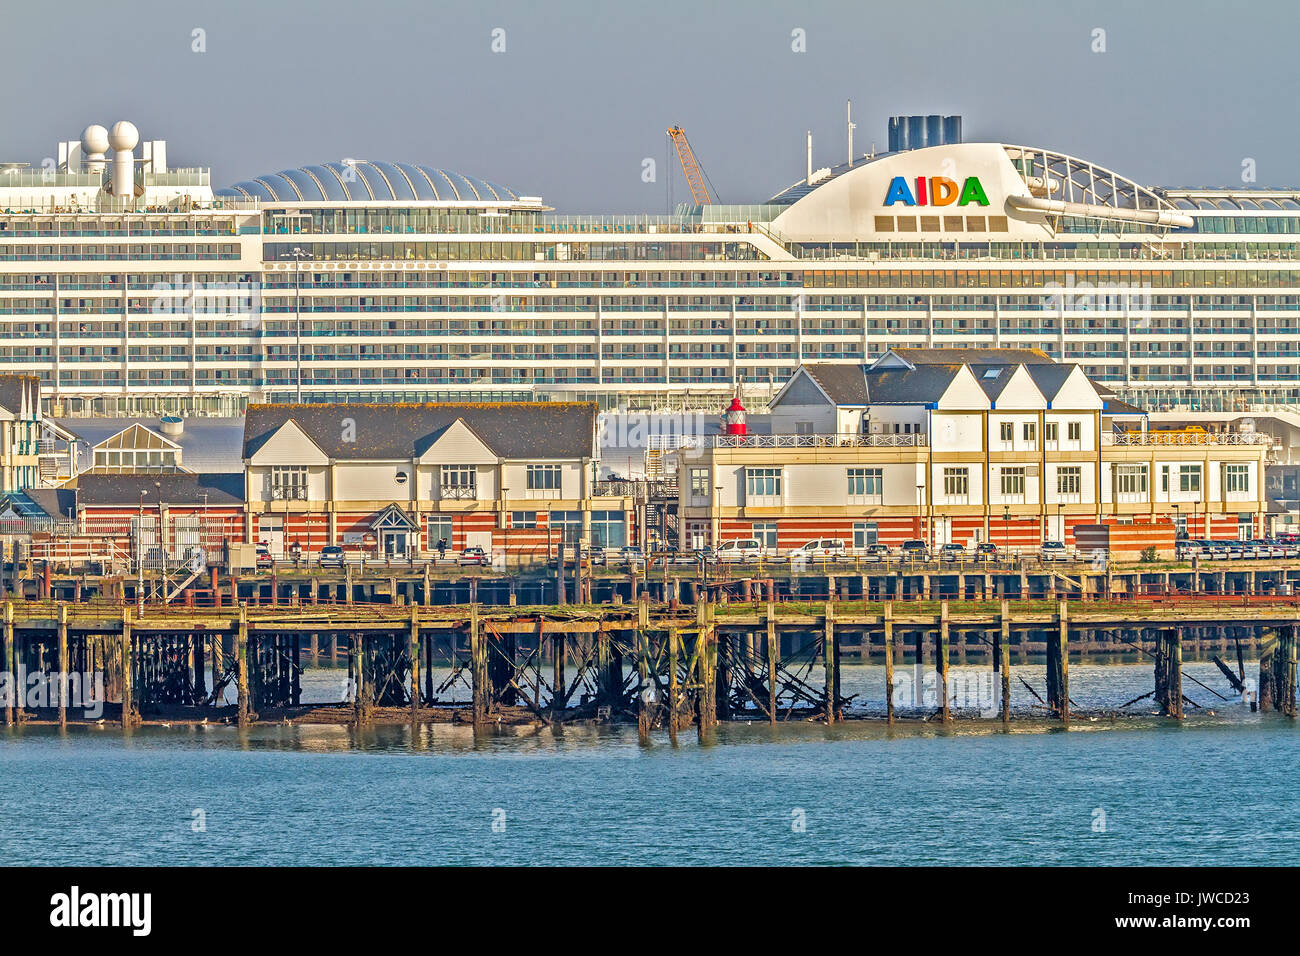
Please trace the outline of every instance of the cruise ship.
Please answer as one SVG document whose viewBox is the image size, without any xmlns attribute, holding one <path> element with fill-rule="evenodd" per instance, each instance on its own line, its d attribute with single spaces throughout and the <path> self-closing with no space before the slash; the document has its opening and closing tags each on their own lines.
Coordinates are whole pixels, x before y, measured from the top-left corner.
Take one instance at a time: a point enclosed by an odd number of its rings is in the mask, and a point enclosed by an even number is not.
<svg viewBox="0 0 1300 956">
<path fill-rule="evenodd" d="M 595 400 L 605 409 L 717 408 L 740 388 L 757 409 L 804 363 L 863 363 L 894 347 L 1033 348 L 1081 368 L 1121 399 L 1154 411 L 1242 411 L 1300 405 L 1299 189 L 1150 187 L 1084 159 L 1041 147 L 964 140 L 956 117 L 895 117 L 889 124 L 888 149 L 815 169 L 811 144 L 802 178 L 763 201 L 748 205 L 682 204 L 673 215 L 560 215 L 537 195 L 423 163 L 346 159 L 287 169 L 214 188 L 208 168 L 170 168 L 166 141 L 143 141 L 131 122 L 91 126 L 42 164 L 0 164 L 0 372 L 39 375 L 51 415 L 238 415 L 249 402 Z"/>
</svg>

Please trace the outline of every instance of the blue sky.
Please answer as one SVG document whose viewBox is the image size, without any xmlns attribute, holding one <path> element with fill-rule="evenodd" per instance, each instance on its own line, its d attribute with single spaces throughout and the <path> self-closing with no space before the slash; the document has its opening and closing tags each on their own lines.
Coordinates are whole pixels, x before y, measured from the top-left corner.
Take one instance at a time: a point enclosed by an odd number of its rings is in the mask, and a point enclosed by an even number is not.
<svg viewBox="0 0 1300 956">
<path fill-rule="evenodd" d="M 91 122 L 135 121 L 143 137 L 167 139 L 171 165 L 211 166 L 216 186 L 283 168 L 348 157 L 424 162 L 491 179 L 570 212 L 664 212 L 671 173 L 675 200 L 688 194 L 663 132 L 674 122 L 683 125 L 722 202 L 760 202 L 804 174 L 804 130 L 813 130 L 816 166 L 842 162 L 846 156 L 845 99 L 854 102 L 855 148 L 883 147 L 890 114 L 961 113 L 967 137 L 1036 145 L 1075 154 L 1152 185 L 1240 185 L 1243 159 L 1254 159 L 1259 185 L 1300 185 L 1295 46 L 1300 7 L 1283 0 L 1148 2 L 958 2 L 954 0 L 753 2 L 575 0 L 450 2 L 402 0 L 121 0 L 113 5 L 69 0 L 57 4 L 25 2 L 6 10 L 0 160 L 38 163 Z M 658 164 L 654 183 L 641 181 L 646 158 Z M 206 52 L 193 52 L 195 29 L 204 31 Z M 806 52 L 793 51 L 795 30 L 803 30 Z M 492 49 L 496 29 L 504 30 L 504 53 Z M 1095 52 L 1097 29 L 1104 30 L 1105 52 Z"/>
</svg>

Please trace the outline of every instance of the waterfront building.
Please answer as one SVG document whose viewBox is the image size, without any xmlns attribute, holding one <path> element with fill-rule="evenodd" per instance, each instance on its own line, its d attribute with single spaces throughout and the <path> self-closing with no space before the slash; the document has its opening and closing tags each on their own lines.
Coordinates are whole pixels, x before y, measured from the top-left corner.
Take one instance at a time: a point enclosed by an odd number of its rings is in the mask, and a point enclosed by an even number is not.
<svg viewBox="0 0 1300 956">
<path fill-rule="evenodd" d="M 1299 190 L 1153 187 L 1078 157 L 1039 147 L 960 141 L 959 123 L 938 124 L 935 137 L 893 140 L 890 151 L 806 172 L 796 184 L 750 205 L 685 205 L 666 217 L 556 215 L 539 196 L 424 164 L 346 159 L 261 175 L 215 190 L 208 168 L 171 168 L 166 144 L 121 123 L 61 144 L 50 168 L 0 167 L 0 372 L 40 376 L 52 414 L 238 415 L 249 402 L 591 400 L 607 407 L 715 406 L 741 383 L 755 411 L 802 365 L 871 362 L 890 347 L 1036 348 L 1147 410 L 1237 413 L 1300 403 Z"/>
<path fill-rule="evenodd" d="M 314 553 L 326 545 L 340 545 L 354 555 L 388 558 L 429 557 L 443 541 L 449 554 L 479 546 L 487 553 L 542 560 L 563 542 L 619 547 L 633 542 L 635 497 L 618 483 L 595 481 L 597 407 L 590 403 L 343 404 L 253 405 L 247 412 L 244 443 L 248 541 L 265 542 L 275 557 Z"/>
<path fill-rule="evenodd" d="M 839 538 L 850 549 L 920 538 L 930 545 L 987 543 L 1025 550 L 1054 539 L 1073 546 L 1075 526 L 1109 522 L 1169 522 L 1190 538 L 1251 538 L 1264 535 L 1264 469 L 1270 440 L 1256 433 L 1149 429 L 1145 414 L 1089 380 L 1080 365 L 1056 362 L 1039 350 L 899 348 L 866 365 L 803 365 L 772 400 L 772 433 L 712 435 L 677 452 L 679 527 L 682 547 L 714 546 L 729 539 L 754 538 L 770 550 L 783 552 L 819 538 Z"/>
</svg>

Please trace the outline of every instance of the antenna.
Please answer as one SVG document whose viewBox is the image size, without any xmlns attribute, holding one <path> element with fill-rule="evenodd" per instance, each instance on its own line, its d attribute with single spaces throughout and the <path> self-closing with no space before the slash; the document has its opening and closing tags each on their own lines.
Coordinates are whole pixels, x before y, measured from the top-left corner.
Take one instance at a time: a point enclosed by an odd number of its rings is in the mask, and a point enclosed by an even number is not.
<svg viewBox="0 0 1300 956">
<path fill-rule="evenodd" d="M 846 110 L 847 122 L 848 152 L 848 165 L 850 169 L 853 167 L 854 156 L 853 147 L 853 132 L 856 125 L 852 122 L 851 111 L 851 99 L 847 101 L 847 112 Z"/>
<path fill-rule="evenodd" d="M 812 135 L 810 129 L 806 135 L 806 184 L 812 186 L 813 163 L 812 154 L 813 156 Z"/>
</svg>

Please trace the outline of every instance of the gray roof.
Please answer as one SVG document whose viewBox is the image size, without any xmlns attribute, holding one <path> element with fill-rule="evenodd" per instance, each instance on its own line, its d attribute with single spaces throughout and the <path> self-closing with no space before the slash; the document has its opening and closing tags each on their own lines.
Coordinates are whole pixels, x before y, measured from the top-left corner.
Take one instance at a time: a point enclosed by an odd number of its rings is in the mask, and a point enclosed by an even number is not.
<svg viewBox="0 0 1300 956">
<path fill-rule="evenodd" d="M 500 458 L 518 460 L 533 458 L 562 459 L 596 458 L 596 403 L 517 403 L 364 404 L 354 403 L 250 405 L 245 419 L 243 458 L 251 458 L 281 426 L 292 419 L 330 459 L 407 460 L 422 455 L 456 420 L 461 420 Z"/>
<path fill-rule="evenodd" d="M 977 346 L 962 348 L 894 348 L 889 351 L 913 365 L 997 364 L 1053 365 L 1057 363 L 1050 356 L 1038 349 L 996 348 Z"/>
<path fill-rule="evenodd" d="M 181 448 L 182 464 L 186 470 L 198 472 L 229 472 L 242 469 L 243 418 L 189 418 L 184 421 L 182 434 L 175 436 L 162 436 Z M 87 445 L 83 452 L 134 424 L 138 424 L 162 435 L 161 424 L 157 418 L 119 418 L 95 417 L 57 419 L 58 424 L 75 434 Z M 82 467 L 87 467 L 92 463 L 86 460 Z"/>
<path fill-rule="evenodd" d="M 866 370 L 867 389 L 871 404 L 927 404 L 936 402 L 941 398 L 963 366 L 959 364 L 943 365 L 926 364 L 911 369 L 897 368 Z"/>
<path fill-rule="evenodd" d="M 1027 370 L 1037 386 L 1049 403 L 1055 398 L 1071 374 L 1077 366 L 1073 363 L 1048 365 L 1042 364 L 1026 365 Z"/>
<path fill-rule="evenodd" d="M 16 375 L 0 375 L 0 407 L 16 415 L 21 413 L 24 390 L 35 387 L 39 390 L 39 380 L 36 376 Z"/>
<path fill-rule="evenodd" d="M 26 489 L 19 494 L 8 496 L 16 506 L 22 507 L 24 498 L 46 515 L 52 517 L 67 517 L 71 508 L 75 515 L 76 495 L 75 489 L 66 487 Z"/>
<path fill-rule="evenodd" d="M 144 499 L 147 506 L 156 506 L 160 496 L 163 503 L 171 505 L 213 505 L 242 504 L 244 500 L 244 474 L 238 473 L 134 475 L 115 475 L 83 474 L 76 479 L 78 503 L 80 507 L 120 505 L 139 506 L 141 490 L 147 492 Z"/>
<path fill-rule="evenodd" d="M 859 364 L 805 364 L 801 367 L 821 388 L 836 406 L 866 405 L 868 399 L 866 383 L 863 366 Z"/>
<path fill-rule="evenodd" d="M 1017 369 L 1021 367 L 1019 363 L 1013 364 L 1000 364 L 988 364 L 972 365 L 971 370 L 979 384 L 991 400 L 996 400 L 1007 385 Z"/>
</svg>

